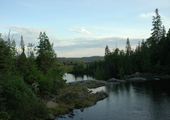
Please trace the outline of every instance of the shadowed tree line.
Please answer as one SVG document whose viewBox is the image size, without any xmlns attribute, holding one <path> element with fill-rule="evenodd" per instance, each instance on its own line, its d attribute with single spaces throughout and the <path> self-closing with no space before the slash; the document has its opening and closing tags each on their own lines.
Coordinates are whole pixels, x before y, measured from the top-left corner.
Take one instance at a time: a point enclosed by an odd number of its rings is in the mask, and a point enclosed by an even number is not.
<svg viewBox="0 0 170 120">
<path fill-rule="evenodd" d="M 35 46 L 31 43 L 29 43 L 26 49 L 24 42 L 23 36 L 21 36 L 20 48 L 18 49 L 14 39 L 10 39 L 10 32 L 6 41 L 0 38 L 0 118 L 3 120 L 14 119 L 12 120 L 19 119 L 23 120 L 26 119 L 31 120 L 45 118 L 48 113 L 48 111 L 44 104 L 42 104 L 40 99 L 36 96 L 40 96 L 43 94 L 56 94 L 58 89 L 64 87 L 66 82 L 63 78 L 64 72 L 61 67 L 59 63 L 57 62 L 57 58 L 56 54 L 53 49 L 53 44 L 51 44 L 45 32 L 44 33 L 40 32 L 39 38 L 39 42 L 38 46 Z M 33 86 L 33 84 L 37 84 L 38 87 Z"/>
<path fill-rule="evenodd" d="M 162 75 L 165 74 L 170 74 L 170 28 L 168 32 L 166 32 L 165 28 L 162 24 L 161 17 L 158 12 L 158 8 L 155 11 L 155 16 L 153 16 L 152 24 L 153 28 L 151 30 L 151 35 L 148 39 L 140 41 L 139 42 L 135 50 L 134 51 L 131 47 L 129 38 L 127 38 L 126 47 L 125 45 L 125 50 L 121 50 L 117 48 L 112 51 L 111 52 L 108 45 L 106 45 L 105 49 L 105 53 L 104 60 L 102 61 L 95 61 L 83 68 L 84 67 L 80 64 L 77 68 L 81 69 L 81 72 L 84 68 L 85 73 L 91 73 L 95 75 L 96 79 L 108 79 L 113 77 L 118 78 L 122 78 L 123 76 L 131 74 L 137 72 L 146 72 L 158 74 Z"/>
</svg>

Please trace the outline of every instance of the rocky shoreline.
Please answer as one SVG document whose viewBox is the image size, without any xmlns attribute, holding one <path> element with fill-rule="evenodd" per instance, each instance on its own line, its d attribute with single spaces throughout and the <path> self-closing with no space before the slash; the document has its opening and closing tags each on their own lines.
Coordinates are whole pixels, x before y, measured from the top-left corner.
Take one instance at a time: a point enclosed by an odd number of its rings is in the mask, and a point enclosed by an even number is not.
<svg viewBox="0 0 170 120">
<path fill-rule="evenodd" d="M 124 77 L 121 79 L 111 78 L 106 81 L 109 82 L 118 82 L 116 83 L 128 82 L 133 81 L 134 82 L 147 81 L 162 80 L 160 79 L 169 80 L 170 79 L 170 75 L 165 75 L 161 76 L 150 73 L 143 73 L 137 72 L 134 74 L 128 75 Z"/>
<path fill-rule="evenodd" d="M 66 88 L 62 89 L 55 95 L 45 95 L 41 97 L 44 102 L 49 109 L 50 112 L 49 117 L 48 119 L 52 119 L 56 118 L 54 116 L 62 117 L 62 115 L 67 114 L 72 118 L 74 115 L 73 110 L 76 109 L 81 109 L 79 110 L 83 112 L 84 108 L 87 107 L 92 106 L 97 103 L 97 101 L 105 99 L 109 95 L 105 92 L 103 91 L 95 92 L 97 93 L 92 93 L 89 89 L 110 85 L 111 84 L 105 81 L 95 80 L 85 80 L 83 81 L 71 82 L 66 84 Z"/>
<path fill-rule="evenodd" d="M 145 81 L 149 80 L 153 80 L 170 79 L 170 76 L 168 75 L 160 76 L 149 73 L 142 73 L 136 72 L 135 74 L 129 75 L 121 79 L 111 78 L 110 79 L 106 81 L 100 80 L 88 80 L 78 81 L 66 83 L 66 88 L 62 89 L 55 95 L 47 95 L 42 96 L 42 100 L 45 101 L 46 105 L 50 110 L 49 119 L 53 119 L 55 118 L 54 115 L 60 117 L 64 117 L 61 115 L 68 114 L 69 114 L 69 117 L 73 118 L 74 115 L 73 110 L 76 109 L 80 109 L 81 112 L 83 112 L 85 107 L 92 106 L 97 103 L 97 101 L 105 99 L 109 95 L 105 92 L 104 91 L 100 91 L 96 93 L 92 93 L 89 89 L 97 88 L 103 86 L 107 86 L 113 84 L 118 84 L 132 81 L 135 82 Z"/>
</svg>

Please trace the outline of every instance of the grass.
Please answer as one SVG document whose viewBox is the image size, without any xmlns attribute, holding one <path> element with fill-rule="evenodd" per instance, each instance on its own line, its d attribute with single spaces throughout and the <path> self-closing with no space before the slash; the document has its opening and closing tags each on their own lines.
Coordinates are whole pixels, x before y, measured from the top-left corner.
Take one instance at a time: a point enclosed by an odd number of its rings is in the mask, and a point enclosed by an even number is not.
<svg viewBox="0 0 170 120">
<path fill-rule="evenodd" d="M 56 115 L 63 114 L 64 114 L 68 113 L 70 109 L 72 109 L 76 107 L 78 108 L 79 107 L 84 107 L 88 106 L 93 102 L 95 103 L 97 100 L 96 96 L 94 94 L 90 94 L 87 88 L 88 87 L 82 86 L 68 86 L 59 90 L 57 95 L 56 100 L 57 101 L 59 105 L 55 108 L 49 108 L 49 112 Z M 85 98 L 82 99 L 78 98 L 75 97 L 76 93 L 84 93 L 86 94 Z M 68 95 L 69 92 L 69 97 Z"/>
</svg>

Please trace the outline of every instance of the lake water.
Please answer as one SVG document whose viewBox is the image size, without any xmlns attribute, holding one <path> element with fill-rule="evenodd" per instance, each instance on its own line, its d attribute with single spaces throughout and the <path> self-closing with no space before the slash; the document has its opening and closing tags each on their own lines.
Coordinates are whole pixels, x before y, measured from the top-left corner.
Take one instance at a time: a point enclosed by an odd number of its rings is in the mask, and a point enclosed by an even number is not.
<svg viewBox="0 0 170 120">
<path fill-rule="evenodd" d="M 89 80 L 87 79 L 91 80 L 95 80 L 95 78 L 93 76 L 89 75 L 77 75 L 66 73 L 64 79 L 68 80 L 67 81 L 67 82 L 71 82 L 85 80 Z"/>
<path fill-rule="evenodd" d="M 83 113 L 78 109 L 74 110 L 75 117 L 71 118 L 67 116 L 69 115 L 65 115 L 65 118 L 57 118 L 57 120 L 64 120 L 62 119 L 71 120 L 170 120 L 170 80 L 162 80 L 160 81 L 156 81 L 134 82 L 124 83 L 120 84 L 101 87 L 94 90 L 103 90 L 109 94 L 109 97 L 105 98 L 104 100 L 98 101 L 96 105 L 89 107 L 85 108 Z M 67 78 L 67 79 L 71 79 L 68 76 L 73 76 L 68 74 Z M 85 79 L 88 76 L 84 76 Z"/>
</svg>

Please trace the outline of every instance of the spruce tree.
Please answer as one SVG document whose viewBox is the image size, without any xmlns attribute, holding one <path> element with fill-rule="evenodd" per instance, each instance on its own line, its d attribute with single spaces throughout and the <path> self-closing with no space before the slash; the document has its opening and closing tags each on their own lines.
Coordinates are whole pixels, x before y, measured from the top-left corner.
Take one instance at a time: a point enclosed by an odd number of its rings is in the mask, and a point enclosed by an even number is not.
<svg viewBox="0 0 170 120">
<path fill-rule="evenodd" d="M 37 47 L 38 48 L 37 51 L 37 59 L 36 59 L 39 69 L 44 73 L 54 65 L 57 59 L 56 60 L 56 55 L 53 49 L 53 44 L 50 44 L 49 38 L 48 37 L 45 32 L 43 34 L 41 31 L 38 39 L 40 39 L 39 44 Z"/>
<path fill-rule="evenodd" d="M 131 48 L 129 38 L 127 38 L 126 46 L 125 50 L 126 48 L 125 52 L 126 50 L 126 54 L 130 56 L 131 50 Z"/>
<path fill-rule="evenodd" d="M 28 66 L 28 61 L 25 54 L 25 46 L 23 38 L 23 36 L 21 36 L 20 46 L 22 51 L 22 52 L 19 56 L 17 61 L 19 72 L 20 74 L 24 76 L 27 70 Z"/>
<path fill-rule="evenodd" d="M 153 28 L 150 30 L 154 31 L 151 33 L 152 37 L 151 37 L 153 42 L 156 43 L 158 43 L 162 37 L 162 24 L 161 17 L 158 12 L 158 8 L 157 10 L 156 8 L 155 13 L 156 16 L 153 16 L 153 19 L 152 24 Z"/>
</svg>

